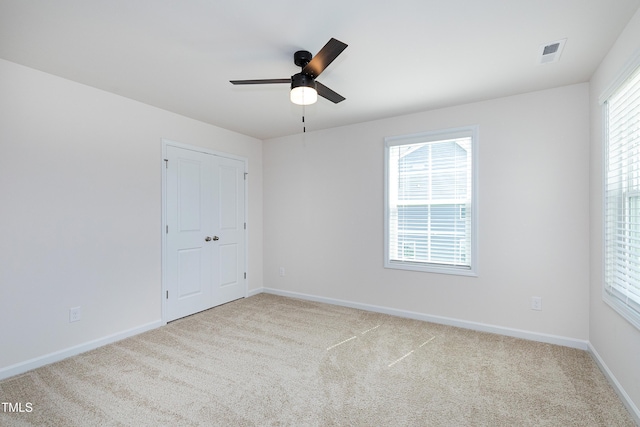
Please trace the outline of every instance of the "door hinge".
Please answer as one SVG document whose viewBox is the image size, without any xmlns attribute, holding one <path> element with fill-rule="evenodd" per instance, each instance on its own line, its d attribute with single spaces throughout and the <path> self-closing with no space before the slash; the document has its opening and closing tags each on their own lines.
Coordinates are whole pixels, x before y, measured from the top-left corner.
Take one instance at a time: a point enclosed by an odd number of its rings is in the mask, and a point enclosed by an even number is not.
<svg viewBox="0 0 640 427">
<path fill-rule="evenodd" d="M 246 231 L 247 226 L 246 221 L 244 224 L 244 228 Z"/>
<path fill-rule="evenodd" d="M 168 168 L 168 162 L 169 160 L 168 159 L 164 159 L 165 163 L 165 168 Z"/>
<path fill-rule="evenodd" d="M 245 172 L 244 175 L 244 180 L 248 179 L 247 178 L 248 173 Z"/>
<path fill-rule="evenodd" d="M 168 299 L 168 289 L 166 292 L 166 299 Z"/>
<path fill-rule="evenodd" d="M 169 230 L 168 229 L 168 225 L 166 225 L 166 233 L 167 235 Z"/>
<path fill-rule="evenodd" d="M 244 274 L 244 279 L 246 279 L 247 275 L 246 271 Z"/>
</svg>

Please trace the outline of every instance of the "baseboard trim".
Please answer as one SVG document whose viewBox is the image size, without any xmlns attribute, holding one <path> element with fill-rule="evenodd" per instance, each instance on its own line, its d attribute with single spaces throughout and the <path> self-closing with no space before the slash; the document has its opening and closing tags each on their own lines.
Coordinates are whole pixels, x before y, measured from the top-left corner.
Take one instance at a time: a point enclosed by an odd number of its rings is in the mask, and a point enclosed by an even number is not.
<svg viewBox="0 0 640 427">
<path fill-rule="evenodd" d="M 599 354 L 589 341 L 588 350 L 596 362 L 600 369 L 604 374 L 627 409 L 634 419 L 635 423 L 640 427 L 640 409 L 637 407 L 613 374 Z"/>
<path fill-rule="evenodd" d="M 258 289 L 253 289 L 248 291 L 247 293 L 247 297 L 250 297 L 264 292 L 264 288 L 256 288 Z"/>
<path fill-rule="evenodd" d="M 588 341 L 559 336 L 528 331 L 469 321 L 462 320 L 410 311 L 331 298 L 271 288 L 262 288 L 261 292 L 277 295 L 348 307 L 413 319 L 484 332 L 492 333 L 546 343 L 564 346 L 584 350 L 588 350 Z M 254 289 L 254 295 L 260 293 Z"/>
<path fill-rule="evenodd" d="M 156 328 L 165 325 L 160 319 L 137 327 L 101 338 L 87 342 L 55 352 L 39 357 L 22 362 L 0 369 L 0 380 L 21 374 L 29 371 L 94 349 Z"/>
</svg>

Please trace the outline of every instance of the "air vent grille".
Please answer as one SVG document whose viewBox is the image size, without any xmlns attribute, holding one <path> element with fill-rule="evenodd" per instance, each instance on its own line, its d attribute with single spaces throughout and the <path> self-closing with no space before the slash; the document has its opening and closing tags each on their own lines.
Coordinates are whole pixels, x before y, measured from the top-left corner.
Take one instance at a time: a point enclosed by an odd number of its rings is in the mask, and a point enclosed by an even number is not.
<svg viewBox="0 0 640 427">
<path fill-rule="evenodd" d="M 558 61 L 565 45 L 566 39 L 555 41 L 547 44 L 541 45 L 539 50 L 538 61 L 539 64 L 544 64 L 556 62 Z"/>
<path fill-rule="evenodd" d="M 559 43 L 553 43 L 555 44 L 548 45 L 544 47 L 543 56 L 555 53 L 557 52 L 560 45 Z"/>
</svg>

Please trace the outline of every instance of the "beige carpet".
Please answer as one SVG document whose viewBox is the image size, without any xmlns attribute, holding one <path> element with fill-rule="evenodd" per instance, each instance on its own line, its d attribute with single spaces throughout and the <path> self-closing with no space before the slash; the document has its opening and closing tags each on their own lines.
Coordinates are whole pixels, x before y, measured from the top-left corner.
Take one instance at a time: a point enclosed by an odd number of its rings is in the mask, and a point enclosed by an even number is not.
<svg viewBox="0 0 640 427">
<path fill-rule="evenodd" d="M 634 426 L 632 419 L 590 356 L 584 351 L 318 303 L 261 294 L 203 312 L 140 335 L 0 382 L 0 401 L 32 403 L 32 412 L 10 413 L 0 411 L 1 426 L 349 426 Z"/>
</svg>

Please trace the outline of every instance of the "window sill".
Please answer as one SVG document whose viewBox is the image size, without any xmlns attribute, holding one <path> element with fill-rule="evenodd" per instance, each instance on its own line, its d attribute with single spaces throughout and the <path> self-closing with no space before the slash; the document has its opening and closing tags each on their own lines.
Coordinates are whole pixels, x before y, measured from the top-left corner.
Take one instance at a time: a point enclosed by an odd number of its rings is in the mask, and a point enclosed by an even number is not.
<svg viewBox="0 0 640 427">
<path fill-rule="evenodd" d="M 400 262 L 385 260 L 384 268 L 431 273 L 466 276 L 471 277 L 478 277 L 477 269 L 441 265 L 404 262 Z"/>
<path fill-rule="evenodd" d="M 608 305 L 621 316 L 638 329 L 640 330 L 640 315 L 634 311 L 621 301 L 614 297 L 608 294 L 606 290 L 603 290 L 603 294 L 602 297 L 604 302 Z"/>
</svg>

